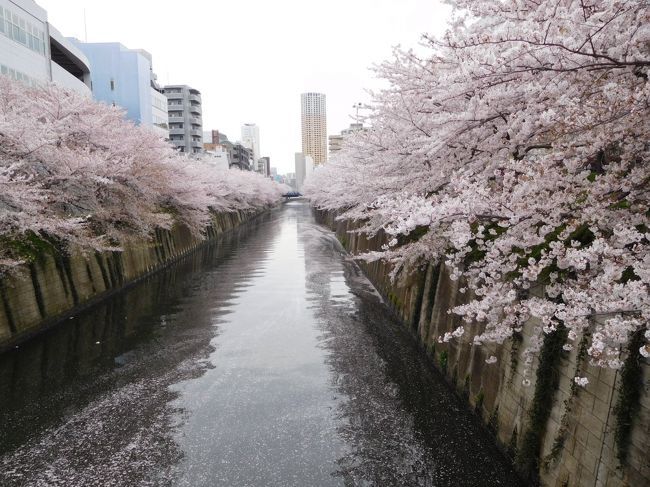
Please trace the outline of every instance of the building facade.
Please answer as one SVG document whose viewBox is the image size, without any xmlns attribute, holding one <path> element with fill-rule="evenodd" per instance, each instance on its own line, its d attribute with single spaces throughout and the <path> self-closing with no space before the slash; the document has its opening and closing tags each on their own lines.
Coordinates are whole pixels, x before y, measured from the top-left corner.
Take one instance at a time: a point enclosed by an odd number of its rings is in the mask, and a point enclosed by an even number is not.
<svg viewBox="0 0 650 487">
<path fill-rule="evenodd" d="M 203 130 L 203 146 L 204 150 L 209 151 L 213 150 L 220 145 L 220 135 L 218 130 L 213 130 L 207 131 Z"/>
<path fill-rule="evenodd" d="M 210 131 L 203 131 L 203 147 L 207 154 L 208 160 L 212 160 L 215 164 L 215 167 L 229 169 L 231 165 L 232 149 L 233 145 L 229 143 L 228 138 L 217 130 L 212 130 Z"/>
<path fill-rule="evenodd" d="M 260 147 L 260 136 L 259 127 L 255 124 L 244 124 L 241 128 L 241 143 L 246 147 L 252 150 L 253 158 L 256 162 L 261 156 Z"/>
<path fill-rule="evenodd" d="M 301 116 L 302 138 L 302 153 L 311 157 L 315 165 L 320 165 L 326 163 L 327 159 L 327 136 L 326 113 L 326 95 L 321 93 L 303 93 L 301 96 Z"/>
<path fill-rule="evenodd" d="M 167 100 L 156 80 L 152 67 L 152 57 L 147 51 L 140 49 L 130 49 L 117 42 L 105 43 L 85 43 L 75 39 L 71 39 L 86 56 L 90 61 L 93 98 L 108 104 L 124 108 L 126 112 L 126 118 L 141 126 L 150 127 L 166 139 L 169 135 L 167 111 Z"/>
<path fill-rule="evenodd" d="M 225 147 L 220 145 L 216 145 L 213 150 L 207 150 L 201 158 L 202 161 L 210 166 L 216 170 L 228 170 L 230 167 L 230 163 L 229 154 Z"/>
<path fill-rule="evenodd" d="M 240 143 L 233 143 L 228 142 L 230 145 L 230 167 L 249 171 L 253 169 L 253 161 L 252 150 L 246 147 Z"/>
<path fill-rule="evenodd" d="M 305 181 L 313 171 L 314 167 L 314 163 L 313 158 L 309 155 L 301 153 L 295 153 L 295 183 L 294 187 L 298 192 L 302 192 L 303 187 Z"/>
<path fill-rule="evenodd" d="M 331 135 L 328 137 L 329 141 L 329 155 L 331 156 L 342 149 L 344 142 L 345 138 L 353 133 L 365 130 L 362 123 L 352 123 L 348 129 L 342 130 L 340 134 L 336 135 Z"/>
<path fill-rule="evenodd" d="M 40 83 L 53 82 L 62 87 L 89 95 L 91 91 L 90 66 L 87 58 L 75 45 L 62 36 L 60 32 L 48 23 L 47 12 L 31 0 L 0 0 L 0 73 L 31 85 Z"/>
<path fill-rule="evenodd" d="M 328 139 L 329 141 L 329 152 L 330 158 L 334 154 L 342 149 L 344 139 L 343 135 L 337 134 L 339 135 L 329 135 Z"/>
<path fill-rule="evenodd" d="M 348 129 L 345 129 L 341 131 L 341 136 L 346 136 L 356 132 L 362 131 L 366 130 L 365 129 L 362 123 L 351 123 Z"/>
<path fill-rule="evenodd" d="M 164 87 L 163 91 L 167 99 L 167 105 L 169 120 L 169 128 L 170 140 L 179 151 L 189 153 L 201 153 L 203 149 L 202 114 L 202 106 L 201 93 L 197 90 L 186 85 L 169 85 Z"/>
<path fill-rule="evenodd" d="M 257 160 L 257 172 L 267 177 L 271 176 L 271 174 L 270 157 L 266 156 L 268 157 L 262 157 Z"/>
</svg>

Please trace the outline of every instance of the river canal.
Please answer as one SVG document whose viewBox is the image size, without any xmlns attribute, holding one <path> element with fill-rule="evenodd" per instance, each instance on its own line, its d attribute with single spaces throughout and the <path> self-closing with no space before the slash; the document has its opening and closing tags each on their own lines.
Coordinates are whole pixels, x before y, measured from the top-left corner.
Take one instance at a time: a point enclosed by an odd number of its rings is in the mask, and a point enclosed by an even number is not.
<svg viewBox="0 0 650 487">
<path fill-rule="evenodd" d="M 0 356 L 0 485 L 5 486 L 453 486 L 520 486 L 515 474 L 477 422 L 432 369 L 407 330 L 399 325 L 330 231 L 316 224 L 306 201 L 291 201 L 166 269 L 5 354 Z"/>
</svg>

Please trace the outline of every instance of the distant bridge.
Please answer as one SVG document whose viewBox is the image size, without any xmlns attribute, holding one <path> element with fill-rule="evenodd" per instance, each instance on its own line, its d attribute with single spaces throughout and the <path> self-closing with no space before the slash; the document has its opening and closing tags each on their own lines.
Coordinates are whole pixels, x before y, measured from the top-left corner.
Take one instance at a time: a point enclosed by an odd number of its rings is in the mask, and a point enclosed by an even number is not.
<svg viewBox="0 0 650 487">
<path fill-rule="evenodd" d="M 282 196 L 286 198 L 295 198 L 303 196 L 300 192 L 295 191 L 291 191 L 284 194 Z"/>
</svg>

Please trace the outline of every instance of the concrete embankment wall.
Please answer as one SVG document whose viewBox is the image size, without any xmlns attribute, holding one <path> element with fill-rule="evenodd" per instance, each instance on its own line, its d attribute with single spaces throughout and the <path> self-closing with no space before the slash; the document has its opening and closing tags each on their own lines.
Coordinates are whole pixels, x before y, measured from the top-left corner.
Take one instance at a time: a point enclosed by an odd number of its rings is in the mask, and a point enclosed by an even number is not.
<svg viewBox="0 0 650 487">
<path fill-rule="evenodd" d="M 69 255 L 53 251 L 44 252 L 16 276 L 0 279 L 0 351 L 16 344 L 54 324 L 82 307 L 87 306 L 188 254 L 206 242 L 193 236 L 186 227 L 176 225 L 170 230 L 158 230 L 151 241 L 130 243 L 120 252 L 109 252 L 86 254 L 73 252 Z M 212 223 L 207 230 L 207 241 L 214 240 L 220 235 L 259 215 L 263 211 L 240 211 L 213 215 Z"/>
<path fill-rule="evenodd" d="M 383 262 L 359 263 L 365 273 L 406 326 L 410 327 L 438 369 L 482 419 L 499 444 L 513 459 L 528 484 L 563 487 L 584 486 L 650 486 L 650 395 L 648 391 L 650 367 L 638 354 L 621 353 L 626 365 L 618 371 L 590 366 L 585 356 L 585 340 L 570 352 L 562 351 L 561 340 L 547 339 L 532 368 L 529 387 L 523 385 L 524 358 L 523 351 L 529 343 L 533 328 L 539 324 L 531 320 L 520 335 L 501 345 L 473 346 L 474 332 L 464 334 L 461 339 L 444 344 L 439 343 L 437 338 L 459 326 L 460 319 L 447 311 L 468 297 L 458 291 L 463 284 L 450 279 L 448 269 L 443 265 L 429 264 L 407 279 L 393 285 L 389 278 L 390 267 Z M 317 211 L 317 220 L 334 230 L 341 244 L 353 254 L 381 248 L 388 241 L 383 234 L 368 239 L 363 234 L 349 233 L 359 225 L 349 221 L 336 221 L 333 213 Z M 586 376 L 590 383 L 585 389 L 572 385 L 575 375 Z M 493 354 L 499 360 L 493 365 L 484 361 Z"/>
</svg>

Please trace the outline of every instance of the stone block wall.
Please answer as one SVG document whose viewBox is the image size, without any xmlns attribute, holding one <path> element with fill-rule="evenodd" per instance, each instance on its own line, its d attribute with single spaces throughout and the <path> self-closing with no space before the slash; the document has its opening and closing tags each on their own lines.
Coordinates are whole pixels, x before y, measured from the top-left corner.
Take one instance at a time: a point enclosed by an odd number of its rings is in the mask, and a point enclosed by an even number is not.
<svg viewBox="0 0 650 487">
<path fill-rule="evenodd" d="M 18 343 L 59 321 L 83 306 L 87 306 L 191 252 L 206 241 L 193 236 L 186 227 L 176 225 L 170 230 L 158 230 L 151 241 L 136 242 L 125 245 L 123 251 L 86 254 L 77 251 L 67 255 L 53 251 L 45 252 L 23 269 L 18 275 L 0 279 L 0 351 Z M 256 216 L 260 211 L 240 211 L 214 215 L 211 225 L 207 228 L 207 241 L 214 239 L 223 233 Z"/>
<path fill-rule="evenodd" d="M 628 392 L 623 384 L 622 372 L 590 366 L 577 345 L 571 352 L 556 353 L 556 361 L 540 369 L 540 356 L 533 365 L 529 386 L 524 386 L 524 363 L 523 350 L 528 346 L 535 320 L 530 321 L 519 336 L 501 345 L 473 345 L 474 333 L 465 333 L 461 339 L 439 344 L 437 338 L 461 324 L 459 318 L 447 311 L 468 297 L 458 291 L 461 283 L 450 279 L 448 269 L 443 265 L 430 264 L 406 279 L 392 284 L 389 278 L 390 268 L 385 262 L 360 263 L 360 266 L 396 314 L 412 331 L 439 370 L 482 419 L 504 451 L 512 457 L 528 484 L 561 487 L 588 486 L 635 487 L 650 486 L 650 368 L 647 361 L 640 360 L 640 399 L 637 412 L 632 418 L 617 414 L 617 406 Z M 378 249 L 388 241 L 384 234 L 369 238 L 362 234 L 350 232 L 360 227 L 354 222 L 336 220 L 334 213 L 317 211 L 317 220 L 334 230 L 341 244 L 353 254 Z M 628 454 L 623 465 L 617 457 L 619 446 L 614 439 L 618 421 L 631 421 L 631 435 L 622 449 Z M 544 420 L 535 426 L 534 415 L 537 390 L 537 398 L 548 397 L 549 409 L 537 407 L 537 415 Z M 575 375 L 588 377 L 590 384 L 585 388 L 572 386 Z M 554 380 L 538 380 L 535 370 L 547 370 Z M 485 359 L 494 354 L 498 360 L 496 364 L 486 364 Z"/>
</svg>

